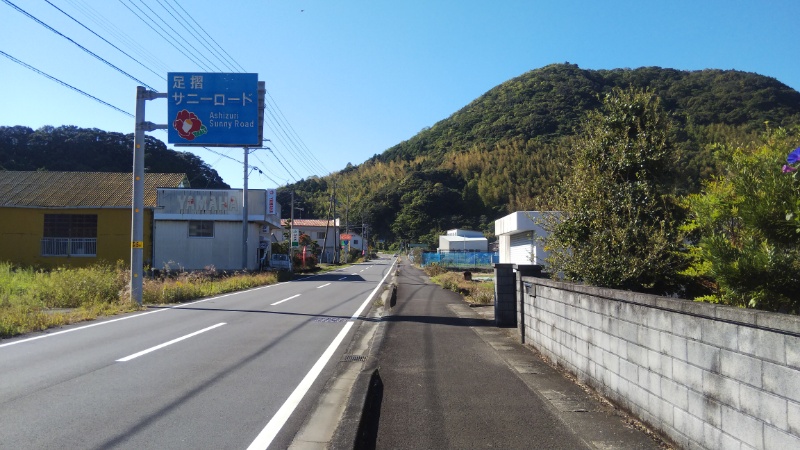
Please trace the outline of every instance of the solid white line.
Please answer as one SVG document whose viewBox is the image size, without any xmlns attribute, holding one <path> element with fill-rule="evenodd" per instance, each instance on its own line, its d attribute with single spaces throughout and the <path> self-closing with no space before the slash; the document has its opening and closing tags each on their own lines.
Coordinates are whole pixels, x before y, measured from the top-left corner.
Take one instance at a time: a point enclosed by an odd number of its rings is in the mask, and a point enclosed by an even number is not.
<svg viewBox="0 0 800 450">
<path fill-rule="evenodd" d="M 334 339 L 322 355 L 307 374 L 264 428 L 250 445 L 247 450 L 267 449 L 275 437 L 287 421 L 334 353 L 354 323 L 352 321 L 348 321 L 340 332 Z"/>
<path fill-rule="evenodd" d="M 274 306 L 282 303 L 292 299 L 300 296 L 302 294 L 297 294 L 292 296 L 277 302 L 271 304 L 270 306 Z"/>
<path fill-rule="evenodd" d="M 362 304 L 331 343 L 322 355 L 284 403 L 248 448 L 248 450 L 264 450 L 268 448 L 272 441 L 285 424 L 323 369 L 354 324 L 353 322 L 370 302 L 391 272 L 394 262 L 386 275 Z"/>
<path fill-rule="evenodd" d="M 227 323 L 220 323 L 210 327 L 200 330 L 167 342 L 150 348 L 128 356 L 115 361 L 119 362 L 126 362 L 146 354 L 192 337 L 221 326 Z"/>
<path fill-rule="evenodd" d="M 331 284 L 332 283 L 328 283 L 324 284 L 320 286 L 317 287 L 317 289 L 325 287 Z"/>
</svg>

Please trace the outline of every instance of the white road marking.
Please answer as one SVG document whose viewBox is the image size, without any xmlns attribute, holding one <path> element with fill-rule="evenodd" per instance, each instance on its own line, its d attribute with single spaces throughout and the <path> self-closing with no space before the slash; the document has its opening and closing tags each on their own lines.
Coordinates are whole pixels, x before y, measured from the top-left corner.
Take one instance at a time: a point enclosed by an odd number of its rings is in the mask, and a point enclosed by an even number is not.
<svg viewBox="0 0 800 450">
<path fill-rule="evenodd" d="M 126 362 L 154 351 L 184 340 L 189 338 L 200 334 L 215 328 L 225 325 L 227 323 L 220 323 L 210 327 L 200 330 L 178 338 L 156 346 L 150 348 L 128 356 L 115 361 L 119 362 Z"/>
<path fill-rule="evenodd" d="M 358 275 L 358 273 L 353 273 L 350 275 Z"/>
<path fill-rule="evenodd" d="M 347 279 L 347 276 L 346 276 L 344 277 L 343 277 L 336 281 L 341 281 Z"/>
<path fill-rule="evenodd" d="M 254 290 L 267 288 L 275 285 L 268 285 L 255 288 L 244 291 L 233 292 L 192 302 L 146 312 L 109 320 L 56 332 L 46 334 L 16 341 L 4 344 L 0 344 L 0 348 L 50 337 L 72 332 L 105 325 L 125 320 L 143 317 L 148 315 L 176 309 L 184 308 L 201 303 L 247 292 Z"/>
<path fill-rule="evenodd" d="M 391 266 L 385 276 L 345 325 L 311 369 L 281 407 L 249 446 L 247 450 L 263 450 L 267 449 L 301 401 L 345 337 L 354 324 L 355 320 L 372 300 L 391 272 Z"/>
<path fill-rule="evenodd" d="M 292 296 L 277 302 L 271 304 L 270 306 L 274 306 L 282 303 L 292 299 L 300 296 L 302 294 L 297 294 Z"/>
<path fill-rule="evenodd" d="M 317 287 L 317 289 L 325 287 L 331 284 L 332 283 L 328 283 L 324 284 L 320 286 Z"/>
</svg>

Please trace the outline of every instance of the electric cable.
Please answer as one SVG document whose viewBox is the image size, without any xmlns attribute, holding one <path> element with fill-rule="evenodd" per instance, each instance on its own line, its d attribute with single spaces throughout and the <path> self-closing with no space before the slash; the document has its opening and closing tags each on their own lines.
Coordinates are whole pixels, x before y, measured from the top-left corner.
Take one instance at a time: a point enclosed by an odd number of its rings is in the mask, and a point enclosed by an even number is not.
<svg viewBox="0 0 800 450">
<path fill-rule="evenodd" d="M 176 0 L 172 0 L 178 8 L 182 11 L 185 16 L 190 18 L 200 30 L 214 42 L 217 46 L 230 60 L 234 64 L 239 67 L 240 72 L 246 72 L 246 70 L 228 54 L 228 52 L 218 44 L 202 26 L 192 17 L 190 13 L 183 8 Z"/>
<path fill-rule="evenodd" d="M 126 115 L 132 118 L 136 117 L 132 114 L 127 112 L 117 107 L 71 85 L 34 67 L 27 64 L 0 50 L 0 54 L 1 54 L 12 61 L 62 85 L 100 103 Z"/>
<path fill-rule="evenodd" d="M 191 26 L 185 18 L 173 7 L 166 1 L 163 4 L 161 0 L 155 0 L 168 14 L 188 32 L 194 37 L 199 37 L 203 42 L 197 41 L 228 69 L 232 72 L 238 71 L 219 55 L 219 52 L 210 45 L 203 35 L 189 29 Z M 170 10 L 170 9 L 176 13 L 174 15 Z"/>
<path fill-rule="evenodd" d="M 43 0 L 47 3 L 60 12 L 65 15 L 84 28 L 132 60 L 144 68 L 157 76 L 166 82 L 166 78 L 149 68 L 129 54 L 124 51 L 97 33 L 81 22 L 76 19 L 72 16 L 55 5 L 48 0 Z"/>
<path fill-rule="evenodd" d="M 309 165 L 301 155 L 297 152 L 289 145 L 284 142 L 286 144 L 286 148 L 294 155 L 294 157 L 298 162 L 302 166 L 312 174 L 316 170 L 309 166 Z M 265 110 L 270 116 L 274 118 L 274 114 L 270 108 L 265 108 Z M 278 127 L 283 134 L 288 140 L 288 136 L 285 131 L 278 123 Z"/>
<path fill-rule="evenodd" d="M 189 39 L 184 36 L 169 24 L 146 3 L 142 0 L 138 1 L 165 25 L 172 33 L 171 37 L 179 42 L 185 42 L 193 50 L 195 54 L 202 58 L 218 72 L 224 72 L 218 66 L 211 61 L 191 43 L 193 39 Z M 169 32 L 158 26 L 163 30 L 169 34 Z M 148 16 L 152 22 L 153 19 Z M 134 3 L 130 0 L 132 5 Z"/>
<path fill-rule="evenodd" d="M 103 29 L 108 33 L 116 38 L 119 42 L 124 44 L 132 52 L 137 54 L 148 61 L 163 73 L 169 72 L 168 66 L 151 52 L 129 36 L 120 29 L 109 25 L 110 21 L 94 8 L 81 0 L 64 0 L 79 11 L 97 26 Z"/>
<path fill-rule="evenodd" d="M 142 81 L 106 60 L 75 41 L 62 33 L 56 30 L 42 21 L 13 3 L 9 0 L 2 0 L 2 1 L 18 11 L 46 28 L 77 46 L 82 50 L 131 79 L 153 91 L 158 92 L 154 89 Z"/>
<path fill-rule="evenodd" d="M 283 143 L 281 139 L 280 139 L 272 128 L 272 127 L 268 122 L 264 122 L 268 129 L 273 132 L 274 136 L 272 137 L 277 141 L 274 143 L 279 143 L 283 146 Z M 295 168 L 289 163 L 287 158 L 286 163 L 290 165 L 289 166 L 295 173 L 298 177 L 302 178 L 304 178 L 299 176 L 299 174 Z M 288 173 L 288 169 L 284 166 L 285 167 L 283 168 L 287 170 Z M 274 154 L 274 151 L 271 152 Z M 296 177 L 295 180 L 296 182 Z"/>
<path fill-rule="evenodd" d="M 189 56 L 189 52 L 185 51 L 187 49 L 181 49 L 174 43 L 168 39 L 143 18 L 129 7 L 123 0 L 118 1 L 135 16 L 140 19 L 140 20 L 169 44 L 183 55 L 188 59 L 199 66 L 205 70 L 211 72 L 210 68 L 204 64 L 200 61 L 193 58 Z M 132 5 L 138 9 L 143 14 L 141 15 L 147 16 L 138 6 L 131 2 Z M 152 19 L 148 18 L 152 23 Z"/>
</svg>

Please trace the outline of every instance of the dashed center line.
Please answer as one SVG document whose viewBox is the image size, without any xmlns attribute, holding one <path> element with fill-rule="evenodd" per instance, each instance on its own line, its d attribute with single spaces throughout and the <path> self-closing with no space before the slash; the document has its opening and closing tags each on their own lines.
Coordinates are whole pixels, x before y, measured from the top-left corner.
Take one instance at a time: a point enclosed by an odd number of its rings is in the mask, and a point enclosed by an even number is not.
<svg viewBox="0 0 800 450">
<path fill-rule="evenodd" d="M 128 356 L 115 361 L 119 362 L 126 362 L 154 351 L 189 338 L 226 324 L 227 323 L 220 323 L 195 332 L 194 332 L 178 338 L 156 346 L 150 348 Z"/>
<path fill-rule="evenodd" d="M 274 306 L 282 303 L 292 299 L 300 296 L 302 294 L 297 294 L 293 296 L 287 298 L 271 304 L 270 306 Z"/>
<path fill-rule="evenodd" d="M 325 284 L 324 284 L 320 286 L 317 287 L 317 289 L 319 289 L 327 286 L 331 284 L 332 283 L 327 283 Z"/>
<path fill-rule="evenodd" d="M 347 279 L 347 276 L 346 276 L 344 277 L 343 277 L 336 281 L 341 281 Z"/>
</svg>

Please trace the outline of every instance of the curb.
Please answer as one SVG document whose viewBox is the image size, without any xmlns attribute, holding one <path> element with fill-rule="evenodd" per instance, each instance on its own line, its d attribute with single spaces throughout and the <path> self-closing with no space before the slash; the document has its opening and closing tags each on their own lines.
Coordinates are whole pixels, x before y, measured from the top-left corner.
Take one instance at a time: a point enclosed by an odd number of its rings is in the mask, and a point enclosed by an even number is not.
<svg viewBox="0 0 800 450">
<path fill-rule="evenodd" d="M 384 341 L 385 329 L 385 323 L 381 320 L 376 326 L 375 334 L 370 345 L 369 354 L 361 371 L 354 382 L 343 416 L 332 437 L 329 449 L 354 449 L 373 448 L 375 440 L 383 393 L 383 384 L 380 377 L 378 360 L 377 356 Z M 381 299 L 385 305 L 396 303 L 396 275 L 392 275 L 392 281 L 386 285 L 390 287 L 381 294 Z"/>
</svg>

